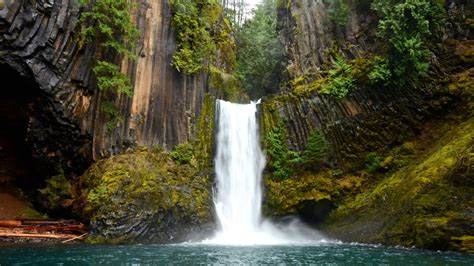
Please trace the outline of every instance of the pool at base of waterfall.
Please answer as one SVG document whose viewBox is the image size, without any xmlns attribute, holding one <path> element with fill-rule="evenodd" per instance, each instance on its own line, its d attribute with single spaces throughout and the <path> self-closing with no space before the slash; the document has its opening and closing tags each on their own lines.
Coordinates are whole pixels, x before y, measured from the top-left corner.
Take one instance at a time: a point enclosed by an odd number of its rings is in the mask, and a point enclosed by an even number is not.
<svg viewBox="0 0 474 266">
<path fill-rule="evenodd" d="M 423 250 L 388 247 L 377 245 L 349 244 L 323 242 L 319 244 L 306 245 L 252 246 L 225 246 L 194 244 L 166 245 L 120 245 L 116 246 L 104 245 L 73 245 L 51 246 L 28 246 L 0 247 L 0 265 L 100 265 L 104 264 L 121 265 L 194 265 L 198 264 L 213 265 L 257 264 L 320 265 L 338 265 L 342 264 L 355 265 L 474 265 L 474 255 L 470 255 L 450 252 L 439 252 Z"/>
</svg>

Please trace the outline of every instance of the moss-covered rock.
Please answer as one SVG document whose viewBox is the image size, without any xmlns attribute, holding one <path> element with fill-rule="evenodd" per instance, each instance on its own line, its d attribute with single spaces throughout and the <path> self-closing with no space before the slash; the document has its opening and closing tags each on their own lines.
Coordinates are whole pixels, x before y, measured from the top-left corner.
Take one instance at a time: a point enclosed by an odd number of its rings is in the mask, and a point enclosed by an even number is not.
<svg viewBox="0 0 474 266">
<path fill-rule="evenodd" d="M 211 229 L 213 219 L 210 175 L 199 170 L 196 166 L 171 159 L 169 153 L 163 152 L 153 152 L 143 149 L 131 153 L 114 156 L 95 163 L 80 179 L 81 198 L 76 204 L 84 216 L 91 221 L 92 236 L 88 239 L 92 242 L 122 243 L 141 242 L 149 242 L 158 243 L 182 241 L 189 238 L 195 237 Z"/>
<path fill-rule="evenodd" d="M 452 129 L 446 130 L 444 135 L 435 142 L 422 146 L 423 143 L 406 143 L 399 148 L 399 154 L 406 156 L 413 156 L 414 150 L 419 151 L 416 157 L 412 157 L 410 162 L 397 170 L 387 173 L 386 177 L 375 185 L 368 188 L 354 197 L 350 197 L 341 205 L 337 209 L 324 224 L 323 229 L 334 236 L 343 240 L 410 246 L 433 249 L 448 249 L 469 252 L 473 252 L 472 243 L 474 217 L 471 210 L 474 205 L 474 180 L 472 171 L 474 134 L 474 118 L 470 118 Z"/>
<path fill-rule="evenodd" d="M 341 177 L 337 177 L 339 171 L 335 170 L 327 170 L 317 173 L 305 172 L 284 180 L 276 180 L 267 175 L 264 180 L 266 192 L 266 195 L 264 208 L 267 215 L 277 216 L 281 216 L 289 214 L 300 214 L 308 204 L 316 203 L 322 200 L 328 200 L 337 205 L 343 197 L 357 192 L 370 177 L 366 172 L 358 175 L 348 175 Z"/>
</svg>

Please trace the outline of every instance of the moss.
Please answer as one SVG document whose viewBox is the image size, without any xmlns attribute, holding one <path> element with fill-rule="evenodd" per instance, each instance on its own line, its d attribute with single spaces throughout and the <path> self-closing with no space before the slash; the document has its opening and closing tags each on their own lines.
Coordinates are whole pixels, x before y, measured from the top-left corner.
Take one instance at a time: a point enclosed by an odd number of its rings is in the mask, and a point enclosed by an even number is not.
<svg viewBox="0 0 474 266">
<path fill-rule="evenodd" d="M 457 74 L 452 77 L 452 82 L 449 86 L 449 92 L 456 95 L 460 95 L 466 98 L 471 99 L 473 99 L 472 98 L 474 94 L 474 68 L 471 68 L 463 72 Z"/>
<path fill-rule="evenodd" d="M 363 174 L 359 175 L 347 175 L 341 178 L 335 178 L 330 170 L 315 173 L 305 172 L 284 180 L 276 180 L 268 176 L 264 179 L 266 191 L 266 196 L 265 209 L 272 215 L 284 215 L 290 213 L 296 213 L 303 207 L 303 203 L 307 201 L 317 201 L 323 199 L 327 199 L 337 204 L 342 198 L 348 194 L 354 193 L 367 181 L 367 175 Z"/>
<path fill-rule="evenodd" d="M 305 77 L 297 77 L 297 78 L 291 81 L 290 82 L 290 86 L 291 85 L 293 89 L 292 89 L 295 94 L 299 96 L 308 96 L 315 92 L 320 93 L 322 89 L 322 86 L 326 83 L 327 79 L 318 79 L 309 83 L 305 83 L 304 78 Z"/>
<path fill-rule="evenodd" d="M 17 213 L 15 218 L 18 219 L 47 219 L 47 215 L 45 214 L 43 214 L 34 209 L 30 207 L 28 207 L 22 210 Z"/>
<path fill-rule="evenodd" d="M 459 42 L 457 46 L 456 47 L 455 54 L 463 61 L 467 63 L 473 63 L 474 61 L 474 41 L 471 40 L 467 41 Z"/>
<path fill-rule="evenodd" d="M 209 94 L 204 95 L 204 100 L 199 118 L 197 126 L 197 130 L 195 136 L 195 140 L 193 141 L 194 151 L 195 156 L 201 168 L 205 168 L 210 166 L 212 160 L 212 156 L 214 136 L 215 114 L 215 97 Z"/>
<path fill-rule="evenodd" d="M 246 95 L 243 92 L 240 86 L 240 82 L 239 81 L 234 74 L 227 73 L 221 69 L 214 67 L 210 67 L 210 73 L 209 77 L 210 87 L 215 90 L 220 92 L 221 98 L 233 102 L 238 102 L 244 100 L 248 100 Z"/>
<path fill-rule="evenodd" d="M 451 237 L 450 241 L 453 248 L 454 249 L 469 253 L 474 254 L 474 236 L 472 235 L 462 235 L 464 236 L 456 237 Z"/>
<path fill-rule="evenodd" d="M 157 217 L 158 222 L 156 226 L 164 228 L 171 222 L 166 219 L 175 219 L 188 222 L 203 223 L 209 222 L 211 218 L 211 201 L 209 176 L 201 174 L 199 168 L 195 165 L 185 163 L 181 160 L 177 164 L 167 152 L 154 153 L 144 149 L 140 149 L 132 153 L 114 156 L 100 161 L 93 165 L 80 179 L 80 185 L 83 202 L 83 212 L 96 226 L 106 226 L 93 235 L 93 241 L 103 242 L 105 236 L 106 242 L 115 241 L 123 242 L 120 234 L 126 234 L 127 241 L 136 237 L 134 231 L 106 233 L 106 231 L 121 227 L 117 225 L 124 224 L 133 227 L 138 223 L 142 224 L 143 228 L 150 228 L 148 217 Z M 159 225 L 161 220 L 165 224 Z M 172 217 L 167 215 L 172 212 Z"/>
<path fill-rule="evenodd" d="M 469 215 L 469 209 L 474 202 L 472 198 L 474 190 L 470 180 L 463 177 L 469 172 L 470 164 L 468 158 L 472 152 L 472 146 L 474 142 L 474 118 L 470 118 L 453 129 L 448 131 L 437 141 L 428 146 L 423 147 L 426 152 L 417 154 L 417 158 L 412 158 L 410 163 L 394 172 L 388 173 L 386 177 L 354 198 L 349 197 L 332 215 L 324 227 L 330 232 L 341 234 L 341 230 L 346 230 L 353 240 L 367 242 L 379 242 L 387 244 L 413 246 L 434 249 L 458 249 L 452 239 L 470 232 L 470 226 L 472 219 Z M 411 155 L 418 144 L 414 143 L 406 143 L 397 150 Z"/>
</svg>

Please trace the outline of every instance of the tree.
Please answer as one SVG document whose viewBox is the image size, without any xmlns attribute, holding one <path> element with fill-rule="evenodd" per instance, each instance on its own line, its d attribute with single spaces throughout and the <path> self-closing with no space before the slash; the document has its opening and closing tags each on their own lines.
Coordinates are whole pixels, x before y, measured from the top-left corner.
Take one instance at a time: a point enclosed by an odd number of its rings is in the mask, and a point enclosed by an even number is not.
<svg viewBox="0 0 474 266">
<path fill-rule="evenodd" d="M 278 38 L 276 27 L 277 23 L 276 0 L 263 0 L 261 4 L 253 11 L 253 17 L 245 22 L 236 34 L 237 50 L 237 74 L 240 78 L 243 90 L 253 99 L 262 97 L 264 95 L 277 92 L 281 78 L 281 74 L 284 68 L 284 64 L 285 56 L 283 47 Z"/>
</svg>

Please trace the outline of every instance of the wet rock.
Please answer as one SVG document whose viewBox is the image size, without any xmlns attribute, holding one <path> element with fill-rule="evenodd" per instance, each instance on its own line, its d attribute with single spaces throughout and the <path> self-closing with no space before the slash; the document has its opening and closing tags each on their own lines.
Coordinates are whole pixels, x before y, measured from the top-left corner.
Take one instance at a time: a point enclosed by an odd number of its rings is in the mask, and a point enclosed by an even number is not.
<svg viewBox="0 0 474 266">
<path fill-rule="evenodd" d="M 127 154 L 119 155 L 100 161 L 92 166 L 80 180 L 80 187 L 81 195 L 75 204 L 80 215 L 85 215 L 87 220 L 91 220 L 92 237 L 88 240 L 92 242 L 109 243 L 174 243 L 192 239 L 198 239 L 208 235 L 214 227 L 213 223 L 214 219 L 210 176 L 197 168 L 186 164 L 177 164 L 170 159 L 168 153 L 164 152 L 159 153 L 142 150 Z"/>
</svg>

